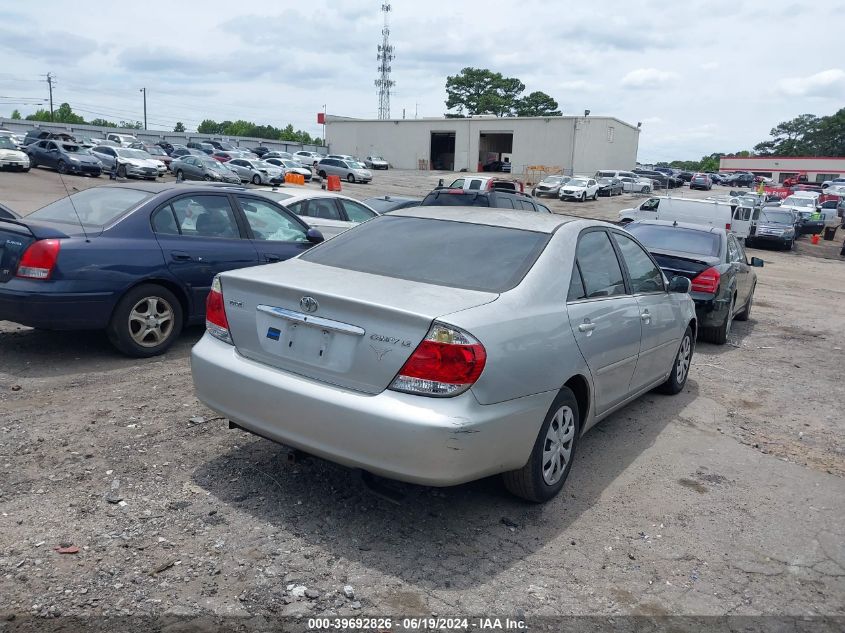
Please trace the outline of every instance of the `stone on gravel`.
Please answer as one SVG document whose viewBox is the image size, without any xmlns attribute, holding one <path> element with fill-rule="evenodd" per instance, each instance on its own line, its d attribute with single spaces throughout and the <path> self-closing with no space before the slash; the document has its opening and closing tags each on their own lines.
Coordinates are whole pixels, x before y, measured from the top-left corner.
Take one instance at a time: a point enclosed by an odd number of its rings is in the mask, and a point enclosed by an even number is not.
<svg viewBox="0 0 845 633">
<path fill-rule="evenodd" d="M 343 588 L 343 593 L 346 598 L 352 600 L 355 596 L 353 587 L 350 585 L 345 585 Z"/>
</svg>

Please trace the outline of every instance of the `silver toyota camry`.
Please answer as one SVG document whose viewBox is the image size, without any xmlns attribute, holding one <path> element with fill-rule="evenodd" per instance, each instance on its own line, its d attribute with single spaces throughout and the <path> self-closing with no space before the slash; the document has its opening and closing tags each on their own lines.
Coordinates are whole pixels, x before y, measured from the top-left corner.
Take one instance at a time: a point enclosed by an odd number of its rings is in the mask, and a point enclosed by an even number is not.
<svg viewBox="0 0 845 633">
<path fill-rule="evenodd" d="M 191 353 L 193 377 L 199 399 L 243 429 L 329 460 L 391 478 L 443 487 L 501 473 L 507 489 L 536 503 L 552 498 L 565 484 L 581 435 L 598 421 L 652 388 L 674 395 L 684 388 L 692 359 L 697 324 L 688 279 L 678 276 L 669 284 L 648 252 L 629 234 L 615 226 L 596 221 L 496 209 L 414 207 L 377 217 L 286 262 L 223 273 L 216 279 L 207 301 L 207 332 Z"/>
</svg>

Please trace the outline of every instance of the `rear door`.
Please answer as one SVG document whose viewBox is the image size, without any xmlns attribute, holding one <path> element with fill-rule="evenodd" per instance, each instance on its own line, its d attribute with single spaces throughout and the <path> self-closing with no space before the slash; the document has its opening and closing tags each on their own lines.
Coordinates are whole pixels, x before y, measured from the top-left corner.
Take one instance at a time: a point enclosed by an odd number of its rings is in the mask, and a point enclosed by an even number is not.
<svg viewBox="0 0 845 633">
<path fill-rule="evenodd" d="M 739 206 L 734 209 L 731 222 L 731 231 L 739 237 L 744 239 L 748 237 L 750 233 L 750 229 L 752 221 L 752 214 L 753 210 L 751 207 L 743 206 Z"/>
<path fill-rule="evenodd" d="M 295 256 L 315 245 L 307 239 L 308 226 L 286 210 L 266 199 L 238 194 L 235 198 L 246 222 L 253 245 L 257 253 L 260 263 L 272 263 L 285 260 Z"/>
<path fill-rule="evenodd" d="M 152 216 L 152 224 L 169 269 L 174 276 L 189 290 L 194 308 L 192 316 L 201 316 L 204 312 L 206 298 L 214 276 L 220 272 L 259 264 L 259 258 L 252 241 L 246 237 L 246 229 L 241 226 L 226 194 L 206 194 L 182 196 L 157 209 Z"/>
<path fill-rule="evenodd" d="M 613 407 L 628 396 L 639 353 L 641 338 L 641 318 L 637 301 L 627 290 L 620 264 L 608 233 L 602 229 L 589 229 L 580 235 L 576 253 L 576 260 L 567 304 L 572 330 L 578 346 L 590 369 L 595 387 L 596 412 L 600 414 Z"/>
<path fill-rule="evenodd" d="M 747 262 L 745 254 L 739 242 L 734 235 L 728 235 L 728 262 L 735 271 L 737 288 L 737 297 L 735 305 L 735 310 L 739 310 L 747 302 L 748 296 L 751 290 L 751 268 Z"/>
<path fill-rule="evenodd" d="M 661 270 L 644 249 L 630 237 L 614 230 L 612 234 L 625 267 L 631 292 L 638 303 L 642 330 L 641 342 L 638 359 L 631 386 L 632 391 L 640 389 L 666 375 L 673 363 L 680 340 L 680 314 L 678 305 L 668 297 Z"/>
</svg>

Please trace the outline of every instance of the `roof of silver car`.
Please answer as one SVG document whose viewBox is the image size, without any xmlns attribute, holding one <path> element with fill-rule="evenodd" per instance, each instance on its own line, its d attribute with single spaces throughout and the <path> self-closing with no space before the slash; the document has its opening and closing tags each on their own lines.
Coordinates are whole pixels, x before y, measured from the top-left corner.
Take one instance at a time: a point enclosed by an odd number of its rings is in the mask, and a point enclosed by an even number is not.
<svg viewBox="0 0 845 633">
<path fill-rule="evenodd" d="M 483 207 L 437 206 L 428 207 L 411 207 L 391 212 L 390 216 L 401 216 L 427 218 L 514 228 L 533 231 L 551 233 L 562 225 L 580 219 L 557 214 L 552 214 Z"/>
</svg>

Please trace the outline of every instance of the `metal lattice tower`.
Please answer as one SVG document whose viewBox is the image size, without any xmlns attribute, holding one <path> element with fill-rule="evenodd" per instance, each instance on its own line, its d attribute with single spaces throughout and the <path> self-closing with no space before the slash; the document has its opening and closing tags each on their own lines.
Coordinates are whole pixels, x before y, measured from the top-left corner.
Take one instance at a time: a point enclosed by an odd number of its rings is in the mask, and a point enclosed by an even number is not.
<svg viewBox="0 0 845 633">
<path fill-rule="evenodd" d="M 390 79 L 391 68 L 390 64 L 394 57 L 394 48 L 389 42 L 389 13 L 391 10 L 391 4 L 384 3 L 380 6 L 384 17 L 384 25 L 382 31 L 382 42 L 378 47 L 377 59 L 379 62 L 379 78 L 375 80 L 375 85 L 379 90 L 379 100 L 378 119 L 390 119 L 390 96 L 391 88 L 395 85 L 395 81 Z"/>
</svg>

